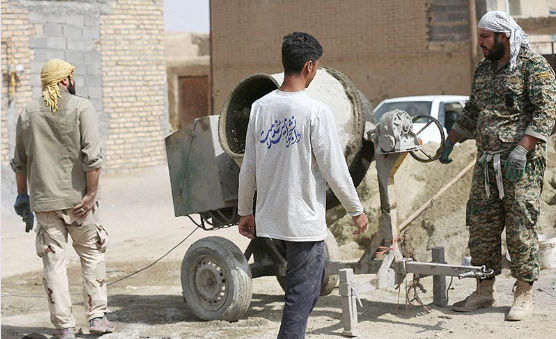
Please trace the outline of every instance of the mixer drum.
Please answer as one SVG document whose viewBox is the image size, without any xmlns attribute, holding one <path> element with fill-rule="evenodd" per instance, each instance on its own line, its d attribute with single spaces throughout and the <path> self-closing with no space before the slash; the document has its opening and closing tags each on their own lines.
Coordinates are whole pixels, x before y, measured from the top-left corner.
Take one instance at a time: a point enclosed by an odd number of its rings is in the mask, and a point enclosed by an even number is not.
<svg viewBox="0 0 556 339">
<path fill-rule="evenodd" d="M 361 182 L 368 167 L 368 161 L 363 160 L 372 158 L 373 146 L 363 144 L 363 136 L 365 121 L 374 122 L 372 107 L 369 101 L 354 85 L 349 78 L 342 73 L 332 68 L 320 68 L 315 77 L 306 91 L 309 96 L 322 102 L 329 106 L 334 116 L 337 132 L 350 173 L 356 186 Z M 284 73 L 273 74 L 257 73 L 246 78 L 237 84 L 226 100 L 220 112 L 219 127 L 219 138 L 222 149 L 241 166 L 245 145 L 245 141 L 251 106 L 253 102 L 265 95 L 278 88 L 283 81 Z M 328 188 L 327 193 L 327 208 L 331 208 L 338 203 L 332 192 Z"/>
</svg>

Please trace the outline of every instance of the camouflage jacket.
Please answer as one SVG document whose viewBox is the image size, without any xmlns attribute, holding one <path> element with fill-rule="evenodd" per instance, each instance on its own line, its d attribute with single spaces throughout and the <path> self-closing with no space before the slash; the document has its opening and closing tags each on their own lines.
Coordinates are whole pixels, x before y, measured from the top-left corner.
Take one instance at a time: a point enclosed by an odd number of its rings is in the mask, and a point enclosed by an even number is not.
<svg viewBox="0 0 556 339">
<path fill-rule="evenodd" d="M 475 72 L 470 98 L 453 129 L 466 137 L 476 139 L 479 155 L 485 151 L 499 151 L 515 147 L 525 134 L 538 138 L 540 142 L 527 154 L 530 159 L 546 155 L 546 140 L 551 133 L 556 120 L 556 85 L 554 72 L 544 57 L 527 49 L 522 49 L 518 55 L 516 67 L 510 72 L 508 64 L 497 71 L 497 63 L 485 59 L 480 62 Z"/>
</svg>

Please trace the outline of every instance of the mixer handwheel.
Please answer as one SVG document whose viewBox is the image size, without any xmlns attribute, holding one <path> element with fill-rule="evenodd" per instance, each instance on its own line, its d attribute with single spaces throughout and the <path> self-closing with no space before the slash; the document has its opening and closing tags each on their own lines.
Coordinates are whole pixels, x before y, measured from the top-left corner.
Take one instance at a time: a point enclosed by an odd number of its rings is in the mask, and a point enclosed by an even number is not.
<svg viewBox="0 0 556 339">
<path fill-rule="evenodd" d="M 427 120 L 425 126 L 420 129 L 415 135 L 419 138 L 419 134 L 432 124 L 434 124 L 438 129 L 440 133 L 440 138 L 441 138 L 439 147 L 436 151 L 435 155 L 433 156 L 423 150 L 422 148 L 416 151 L 410 151 L 411 156 L 417 161 L 426 163 L 434 161 L 438 159 L 442 154 L 445 142 L 445 135 L 444 130 L 442 126 L 438 120 L 433 117 L 429 115 L 417 115 L 412 118 L 413 123 L 419 120 L 423 119 Z"/>
</svg>

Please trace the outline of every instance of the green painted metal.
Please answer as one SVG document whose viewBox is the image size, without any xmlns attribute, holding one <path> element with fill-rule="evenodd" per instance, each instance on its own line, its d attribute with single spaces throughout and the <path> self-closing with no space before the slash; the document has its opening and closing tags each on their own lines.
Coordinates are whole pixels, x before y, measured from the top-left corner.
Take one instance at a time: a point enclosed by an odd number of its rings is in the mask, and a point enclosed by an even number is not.
<svg viewBox="0 0 556 339">
<path fill-rule="evenodd" d="M 170 135 L 165 140 L 175 216 L 183 216 L 196 213 L 208 212 L 228 208 L 235 208 L 237 204 L 237 198 L 239 171 L 239 167 L 222 149 L 218 140 L 218 116 L 212 116 L 196 119 L 192 125 L 186 126 Z"/>
</svg>

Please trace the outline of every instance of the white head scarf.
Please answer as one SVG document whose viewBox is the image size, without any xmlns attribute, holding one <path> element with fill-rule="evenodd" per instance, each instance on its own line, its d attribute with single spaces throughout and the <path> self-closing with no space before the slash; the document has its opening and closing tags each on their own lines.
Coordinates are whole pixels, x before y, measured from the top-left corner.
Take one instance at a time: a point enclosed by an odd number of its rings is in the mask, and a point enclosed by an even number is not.
<svg viewBox="0 0 556 339">
<path fill-rule="evenodd" d="M 509 39 L 510 45 L 510 56 L 509 67 L 511 71 L 516 65 L 516 60 L 522 46 L 523 47 L 529 50 L 528 36 L 510 15 L 502 11 L 492 11 L 485 14 L 481 19 L 478 25 L 479 28 L 492 32 L 501 33 L 505 33 Z"/>
</svg>

